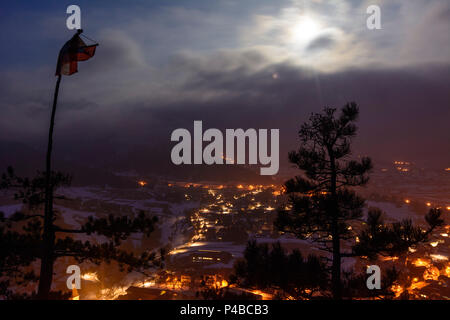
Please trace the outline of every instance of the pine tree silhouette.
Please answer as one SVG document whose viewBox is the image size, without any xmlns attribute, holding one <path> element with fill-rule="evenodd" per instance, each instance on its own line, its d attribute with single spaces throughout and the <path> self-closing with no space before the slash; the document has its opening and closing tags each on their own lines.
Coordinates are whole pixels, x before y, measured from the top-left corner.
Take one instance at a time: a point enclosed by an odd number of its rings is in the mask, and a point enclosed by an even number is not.
<svg viewBox="0 0 450 320">
<path fill-rule="evenodd" d="M 139 255 L 121 249 L 120 244 L 133 233 L 140 232 L 147 236 L 151 234 L 157 222 L 157 217 L 150 217 L 142 211 L 133 216 L 115 216 L 111 214 L 105 218 L 88 217 L 87 221 L 78 229 L 68 229 L 57 225 L 62 213 L 54 209 L 54 218 L 51 224 L 51 237 L 53 241 L 50 252 L 43 245 L 43 224 L 44 216 L 42 212 L 45 199 L 45 173 L 40 173 L 32 179 L 18 177 L 10 166 L 1 178 L 0 189 L 15 190 L 15 198 L 20 200 L 29 207 L 25 212 L 17 212 L 7 218 L 0 211 L 0 280 L 0 295 L 9 299 L 20 298 L 56 299 L 67 297 L 59 292 L 42 292 L 38 295 L 35 293 L 18 295 L 10 289 L 13 285 L 20 286 L 30 281 L 38 281 L 39 277 L 29 270 L 32 263 L 41 259 L 44 252 L 51 257 L 52 266 L 58 258 L 67 257 L 72 257 L 79 263 L 87 261 L 97 264 L 104 262 L 116 261 L 122 270 L 144 272 L 151 267 L 163 267 L 164 251 L 146 251 Z M 58 187 L 70 185 L 71 177 L 60 172 L 51 172 L 51 185 L 54 193 Z M 75 240 L 68 234 L 83 234 L 87 236 L 100 235 L 108 238 L 107 242 L 99 244 L 88 241 Z M 50 283 L 47 288 L 50 288 L 53 276 L 53 271 L 49 279 Z"/>
<path fill-rule="evenodd" d="M 342 272 L 342 259 L 348 257 L 368 256 L 374 258 L 380 253 L 385 252 L 398 254 L 407 250 L 410 245 L 425 241 L 432 230 L 443 223 L 439 210 L 431 210 L 426 217 L 429 226 L 427 231 L 417 227 L 413 227 L 410 221 L 403 221 L 389 226 L 384 224 L 379 213 L 370 210 L 365 227 L 355 230 L 351 224 L 361 222 L 365 200 L 357 195 L 351 188 L 365 185 L 369 179 L 368 174 L 372 168 L 371 158 L 363 157 L 358 160 L 349 159 L 351 152 L 351 140 L 356 134 L 357 128 L 355 124 L 360 111 L 355 103 L 348 103 L 337 113 L 335 108 L 324 108 L 322 113 L 312 114 L 308 122 L 303 124 L 299 132 L 301 143 L 299 150 L 289 152 L 289 160 L 301 170 L 302 174 L 285 182 L 285 190 L 289 200 L 289 208 L 279 210 L 275 224 L 279 230 L 293 234 L 302 239 L 309 239 L 328 254 L 327 260 L 331 266 L 331 292 L 333 299 L 341 299 L 343 287 L 341 276 Z M 343 250 L 343 242 L 351 249 Z M 357 236 L 361 239 L 359 243 L 354 242 Z"/>
<path fill-rule="evenodd" d="M 250 240 L 248 243 L 244 253 L 244 259 L 237 261 L 234 268 L 234 272 L 230 277 L 230 282 L 245 288 L 262 289 L 270 289 L 276 293 L 276 298 L 284 299 L 288 297 L 292 297 L 296 299 L 309 299 L 317 292 L 326 289 L 327 280 L 326 267 L 317 256 L 311 255 L 304 257 L 299 250 L 294 250 L 290 253 L 286 252 L 280 243 L 273 244 L 271 248 L 265 243 L 259 244 L 254 240 Z"/>
</svg>

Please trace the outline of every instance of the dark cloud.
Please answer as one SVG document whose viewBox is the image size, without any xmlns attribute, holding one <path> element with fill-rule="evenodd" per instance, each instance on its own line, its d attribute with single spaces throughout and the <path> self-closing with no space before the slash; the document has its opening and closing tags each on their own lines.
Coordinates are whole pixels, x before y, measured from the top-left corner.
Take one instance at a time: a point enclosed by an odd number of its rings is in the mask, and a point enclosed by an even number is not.
<svg viewBox="0 0 450 320">
<path fill-rule="evenodd" d="M 308 51 L 317 51 L 330 48 L 335 44 L 335 38 L 334 40 L 332 36 L 329 36 L 325 35 L 313 40 L 308 46 L 306 49 Z"/>
<path fill-rule="evenodd" d="M 326 74 L 287 64 L 273 64 L 256 71 L 234 62 L 234 67 L 220 72 L 215 67 L 207 68 L 187 59 L 177 61 L 178 73 L 190 75 L 173 93 L 173 100 L 155 102 L 143 99 L 130 99 L 121 103 L 120 108 L 98 105 L 92 108 L 88 102 L 80 109 L 75 106 L 81 101 L 62 100 L 57 120 L 55 147 L 56 156 L 82 163 L 89 163 L 93 165 L 150 168 L 163 167 L 169 165 L 171 148 L 170 135 L 175 128 L 187 128 L 192 131 L 193 120 L 202 120 L 205 128 L 280 128 L 281 138 L 281 158 L 285 160 L 287 151 L 295 148 L 298 142 L 296 133 L 301 123 L 306 121 L 311 112 L 319 112 L 323 106 L 339 107 L 349 101 L 355 101 L 360 104 L 361 111 L 359 135 L 356 140 L 355 154 L 366 154 L 381 160 L 406 159 L 436 165 L 446 165 L 450 159 L 448 124 L 450 96 L 448 86 L 450 79 L 450 65 L 421 68 L 369 70 L 358 69 Z M 47 110 L 41 114 L 39 135 L 27 135 L 28 128 L 14 127 L 2 127 L 2 137 L 14 138 L 18 130 L 21 142 L 41 140 L 41 146 L 45 145 Z M 7 121 L 11 123 L 23 123 L 23 112 L 30 112 L 35 107 L 25 104 L 17 106 L 21 112 L 8 114 Z M 96 100 L 96 96 L 88 98 L 91 102 Z M 209 96 L 196 95 L 197 92 Z M 273 78 L 275 72 L 279 77 Z"/>
</svg>

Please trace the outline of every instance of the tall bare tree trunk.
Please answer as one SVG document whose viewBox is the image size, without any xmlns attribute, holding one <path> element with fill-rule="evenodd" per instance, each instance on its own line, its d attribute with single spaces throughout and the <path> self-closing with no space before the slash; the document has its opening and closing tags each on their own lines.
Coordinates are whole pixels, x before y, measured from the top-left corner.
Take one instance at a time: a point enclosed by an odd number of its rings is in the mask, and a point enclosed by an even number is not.
<svg viewBox="0 0 450 320">
<path fill-rule="evenodd" d="M 53 183 L 51 177 L 51 159 L 53 140 L 53 134 L 55 118 L 59 88 L 61 80 L 61 75 L 59 75 L 55 87 L 52 111 L 49 130 L 47 155 L 46 158 L 45 186 L 45 211 L 43 236 L 41 250 L 41 265 L 38 290 L 38 299 L 48 299 L 51 288 L 53 274 L 54 252 L 55 232 L 53 226 L 53 190 L 54 192 Z"/>
<path fill-rule="evenodd" d="M 338 226 L 337 225 L 337 221 L 333 221 L 332 232 L 333 257 L 332 268 L 332 291 L 333 299 L 338 300 L 342 299 L 341 284 L 341 265 L 340 242 L 340 238 L 337 230 Z"/>
<path fill-rule="evenodd" d="M 329 147 L 328 150 L 330 160 L 331 168 L 331 183 L 330 190 L 332 198 L 332 207 L 333 213 L 331 234 L 332 234 L 332 277 L 332 291 L 333 299 L 338 300 L 342 300 L 341 283 L 341 264 L 340 241 L 340 236 L 339 231 L 338 220 L 339 210 L 337 200 L 337 176 L 335 158 L 333 152 L 332 147 Z"/>
</svg>

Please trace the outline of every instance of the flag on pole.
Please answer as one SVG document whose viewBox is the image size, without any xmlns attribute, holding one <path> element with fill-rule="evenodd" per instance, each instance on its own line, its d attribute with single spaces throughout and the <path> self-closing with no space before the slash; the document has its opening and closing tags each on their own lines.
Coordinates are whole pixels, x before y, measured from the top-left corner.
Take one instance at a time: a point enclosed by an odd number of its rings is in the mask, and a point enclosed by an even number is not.
<svg viewBox="0 0 450 320">
<path fill-rule="evenodd" d="M 77 62 L 87 60 L 94 56 L 96 47 L 98 44 L 91 45 L 87 45 L 80 37 L 81 30 L 79 30 L 69 41 L 68 40 L 59 52 L 57 67 L 55 75 L 57 76 L 62 75 L 70 75 L 77 72 Z"/>
</svg>

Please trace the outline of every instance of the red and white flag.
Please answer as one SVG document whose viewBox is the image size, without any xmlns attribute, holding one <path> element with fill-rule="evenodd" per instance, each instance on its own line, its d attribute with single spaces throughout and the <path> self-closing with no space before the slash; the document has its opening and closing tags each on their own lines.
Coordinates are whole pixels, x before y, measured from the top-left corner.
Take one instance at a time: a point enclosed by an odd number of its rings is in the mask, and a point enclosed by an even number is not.
<svg viewBox="0 0 450 320">
<path fill-rule="evenodd" d="M 77 62 L 87 60 L 94 56 L 96 47 L 99 44 L 87 45 L 80 37 L 78 32 L 68 41 L 65 44 L 60 51 L 58 59 L 57 67 L 55 75 L 70 75 L 77 72 Z"/>
</svg>

